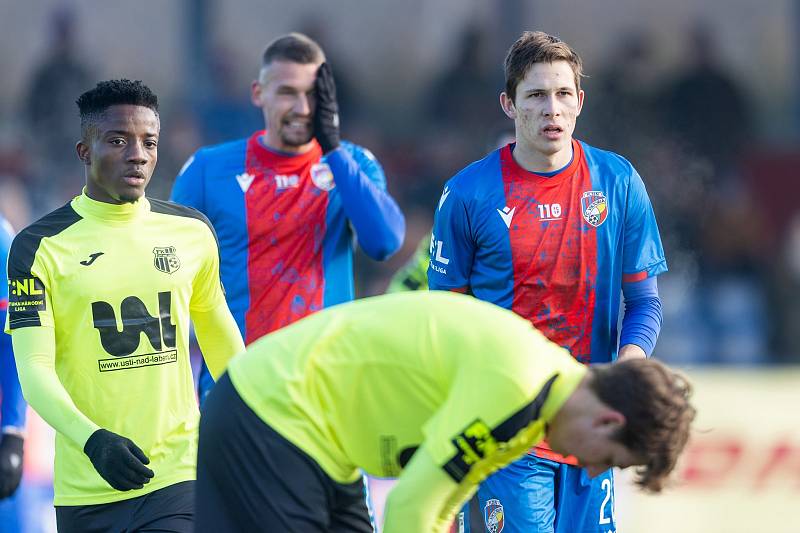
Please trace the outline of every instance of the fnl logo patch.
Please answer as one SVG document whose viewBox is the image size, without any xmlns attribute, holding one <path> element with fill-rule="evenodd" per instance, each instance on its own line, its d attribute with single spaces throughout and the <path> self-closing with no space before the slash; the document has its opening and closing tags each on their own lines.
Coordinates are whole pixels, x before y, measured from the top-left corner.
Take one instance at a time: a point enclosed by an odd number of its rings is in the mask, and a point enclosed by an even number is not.
<svg viewBox="0 0 800 533">
<path fill-rule="evenodd" d="M 504 509 L 499 499 L 488 499 L 484 508 L 484 518 L 486 529 L 489 533 L 501 533 L 504 528 Z"/>
<path fill-rule="evenodd" d="M 40 279 L 36 277 L 27 278 L 9 279 L 8 284 L 9 301 L 8 302 L 8 310 L 12 314 L 46 310 L 46 298 L 44 285 Z"/>
<path fill-rule="evenodd" d="M 585 221 L 593 227 L 598 227 L 605 221 L 608 215 L 608 207 L 606 195 L 601 191 L 588 191 L 583 193 L 581 200 L 582 213 Z"/>
</svg>

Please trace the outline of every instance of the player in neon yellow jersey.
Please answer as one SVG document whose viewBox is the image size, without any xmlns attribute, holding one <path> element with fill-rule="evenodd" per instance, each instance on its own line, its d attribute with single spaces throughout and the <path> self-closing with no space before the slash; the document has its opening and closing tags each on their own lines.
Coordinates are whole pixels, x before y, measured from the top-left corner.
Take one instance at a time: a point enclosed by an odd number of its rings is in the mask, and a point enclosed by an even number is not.
<svg viewBox="0 0 800 533">
<path fill-rule="evenodd" d="M 198 413 L 189 358 L 188 342 L 190 317 L 209 367 L 218 376 L 232 356 L 245 347 L 226 305 L 219 277 L 219 254 L 214 231 L 203 215 L 191 209 L 143 196 L 155 166 L 160 125 L 156 96 L 140 82 L 114 80 L 102 83 L 79 98 L 82 137 L 76 149 L 86 168 L 86 187 L 80 196 L 21 231 L 12 243 L 8 262 L 9 305 L 6 331 L 10 331 L 23 392 L 30 405 L 56 430 L 55 503 L 59 531 L 134 531 L 145 526 L 162 531 L 192 531 Z"/>
<path fill-rule="evenodd" d="M 430 252 L 431 234 L 429 233 L 421 239 L 412 257 L 393 275 L 387 288 L 387 293 L 392 293 L 404 291 L 427 290 L 428 288 L 427 272 L 430 262 Z"/>
<path fill-rule="evenodd" d="M 509 311 L 464 295 L 439 292 L 409 292 L 361 300 L 322 311 L 254 342 L 245 353 L 235 358 L 206 401 L 200 428 L 197 497 L 197 532 L 254 531 L 267 524 L 274 531 L 334 532 L 371 530 L 362 494 L 361 470 L 377 477 L 400 477 L 387 499 L 384 533 L 445 531 L 457 510 L 487 475 L 517 458 L 546 436 L 555 450 L 576 456 L 591 476 L 615 466 L 641 465 L 638 482 L 647 489 L 659 490 L 686 442 L 694 410 L 689 403 L 689 382 L 653 359 L 587 368 L 536 331 L 527 321 Z"/>
</svg>

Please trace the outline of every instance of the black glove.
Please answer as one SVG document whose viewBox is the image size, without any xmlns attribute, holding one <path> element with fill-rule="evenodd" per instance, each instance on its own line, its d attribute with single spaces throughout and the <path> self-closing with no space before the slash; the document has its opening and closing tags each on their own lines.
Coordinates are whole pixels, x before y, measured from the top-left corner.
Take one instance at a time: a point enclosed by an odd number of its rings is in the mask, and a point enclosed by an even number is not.
<svg viewBox="0 0 800 533">
<path fill-rule="evenodd" d="M 0 442 L 0 500 L 11 496 L 15 491 L 19 485 L 21 480 L 23 467 L 23 446 L 24 440 L 20 435 L 6 433 L 2 435 Z"/>
<path fill-rule="evenodd" d="M 133 442 L 129 439 L 104 429 L 98 429 L 89 438 L 84 447 L 84 453 L 88 456 L 99 475 L 115 489 L 122 491 L 142 488 L 154 475 L 153 471 L 144 466 L 150 462 L 142 450 Z"/>
<path fill-rule="evenodd" d="M 340 143 L 339 120 L 335 81 L 329 64 L 324 63 L 318 68 L 315 84 L 316 104 L 313 121 L 314 135 L 321 147 L 324 155 L 336 149 Z"/>
</svg>

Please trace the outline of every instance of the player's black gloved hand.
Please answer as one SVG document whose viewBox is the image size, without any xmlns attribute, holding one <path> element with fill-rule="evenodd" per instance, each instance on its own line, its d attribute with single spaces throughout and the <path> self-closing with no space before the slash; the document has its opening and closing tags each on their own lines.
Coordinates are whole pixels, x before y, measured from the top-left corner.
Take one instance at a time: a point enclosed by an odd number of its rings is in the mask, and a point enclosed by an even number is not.
<svg viewBox="0 0 800 533">
<path fill-rule="evenodd" d="M 84 447 L 84 452 L 90 459 L 97 472 L 115 489 L 122 491 L 142 488 L 154 475 L 153 471 L 144 466 L 150 462 L 142 450 L 133 442 L 129 439 L 104 429 L 98 429 L 89 438 Z"/>
<path fill-rule="evenodd" d="M 15 492 L 21 481 L 23 465 L 23 446 L 24 440 L 20 435 L 5 433 L 0 438 L 0 500 L 9 497 Z"/>
<path fill-rule="evenodd" d="M 313 121 L 314 135 L 321 147 L 324 155 L 336 149 L 340 143 L 339 120 L 335 81 L 329 64 L 324 63 L 318 68 L 315 84 L 316 104 Z"/>
</svg>

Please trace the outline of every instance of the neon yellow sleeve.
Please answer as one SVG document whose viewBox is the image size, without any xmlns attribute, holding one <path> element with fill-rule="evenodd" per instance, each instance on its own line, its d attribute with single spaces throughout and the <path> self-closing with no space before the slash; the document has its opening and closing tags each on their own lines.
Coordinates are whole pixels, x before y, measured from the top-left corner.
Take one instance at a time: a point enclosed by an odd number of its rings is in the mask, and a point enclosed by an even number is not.
<svg viewBox="0 0 800 533">
<path fill-rule="evenodd" d="M 213 378 L 217 380 L 225 370 L 230 359 L 235 355 L 244 351 L 245 346 L 239 329 L 227 306 L 224 302 L 206 311 L 191 310 L 191 318 L 195 327 L 195 331 L 204 359 Z"/>
<path fill-rule="evenodd" d="M 429 246 L 431 237 L 430 233 L 421 239 L 414 254 L 410 259 L 398 272 L 393 275 L 386 292 L 390 293 L 414 290 L 428 290 L 428 285 L 427 272 L 430 260 L 429 251 Z"/>
<path fill-rule="evenodd" d="M 55 367 L 56 346 L 54 329 L 49 327 L 26 327 L 12 330 L 12 341 L 18 373 L 24 396 L 29 405 L 51 426 L 58 432 L 68 437 L 82 449 L 91 434 L 100 428 L 78 409 L 56 374 Z"/>
<path fill-rule="evenodd" d="M 434 463 L 433 459 L 423 446 L 418 449 L 407 466 L 400 475 L 398 482 L 388 495 L 385 510 L 384 533 L 447 533 L 456 513 L 469 498 L 476 487 L 466 488 L 463 483 L 459 485 Z"/>
</svg>

